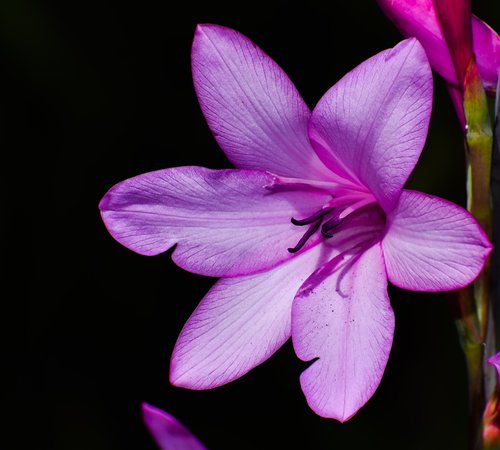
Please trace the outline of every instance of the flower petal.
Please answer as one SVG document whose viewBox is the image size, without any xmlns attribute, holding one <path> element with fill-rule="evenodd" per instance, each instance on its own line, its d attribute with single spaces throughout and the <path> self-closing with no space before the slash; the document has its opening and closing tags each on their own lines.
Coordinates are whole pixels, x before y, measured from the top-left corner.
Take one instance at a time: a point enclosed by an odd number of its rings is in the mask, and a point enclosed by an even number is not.
<svg viewBox="0 0 500 450">
<path fill-rule="evenodd" d="M 396 2 L 392 0 L 377 0 L 380 7 L 388 17 L 406 37 L 416 37 L 424 47 L 432 67 L 443 77 L 449 82 L 455 85 L 457 84 L 455 72 L 452 60 L 437 17 L 432 0 L 399 0 Z"/>
<path fill-rule="evenodd" d="M 300 286 L 310 273 L 326 261 L 329 251 L 318 246 L 269 271 L 255 275 L 239 278 L 225 278 L 218 281 L 208 293 L 188 320 L 180 334 L 174 349 L 171 361 L 170 380 L 175 385 L 192 389 L 209 389 L 225 384 L 243 375 L 267 359 L 284 344 L 290 335 L 290 320 L 292 300 Z"/>
<path fill-rule="evenodd" d="M 404 190 L 398 205 L 388 217 L 387 232 L 382 242 L 388 277 L 392 283 L 402 288 L 419 291 L 437 291 L 458 289 L 471 283 L 479 274 L 491 250 L 491 245 L 477 221 L 465 210 L 459 206 L 445 200 L 419 192 Z"/>
<path fill-rule="evenodd" d="M 472 23 L 471 0 L 433 0 L 434 9 L 445 41 L 447 45 L 454 67 L 458 82 L 458 86 L 462 88 L 469 65 L 473 59 L 472 28 Z"/>
<path fill-rule="evenodd" d="M 497 382 L 499 386 L 500 384 L 500 352 L 497 353 L 489 358 L 488 358 L 487 362 L 495 368 L 497 375 Z"/>
<path fill-rule="evenodd" d="M 448 82 L 456 86 L 457 79 L 451 58 L 433 4 L 433 0 L 377 0 L 380 7 L 388 17 L 406 37 L 417 37 L 424 47 L 432 67 Z M 487 90 L 495 91 L 498 77 L 498 67 L 500 67 L 500 36 L 486 24 L 474 15 L 472 20 L 473 46 L 481 76 Z"/>
<path fill-rule="evenodd" d="M 111 188 L 100 203 L 103 219 L 114 238 L 127 247 L 141 254 L 154 255 L 165 251 L 177 243 L 172 257 L 176 264 L 189 271 L 211 276 L 238 276 L 265 270 L 291 258 L 287 248 L 295 246 L 305 231 L 291 224 L 290 217 L 307 217 L 319 209 L 330 197 L 325 192 L 312 189 L 274 190 L 267 187 L 273 185 L 275 177 L 267 172 L 244 170 L 214 170 L 198 167 L 179 167 L 144 174 L 124 181 Z M 318 241 L 319 237 L 313 236 L 304 248 L 312 246 Z"/>
<path fill-rule="evenodd" d="M 355 257 L 346 265 L 332 273 L 330 265 L 321 268 L 304 283 L 293 302 L 292 317 L 292 338 L 296 353 L 304 361 L 316 360 L 301 374 L 301 384 L 309 405 L 316 413 L 324 417 L 345 421 L 352 417 L 370 398 L 380 383 L 390 352 L 394 329 L 394 316 L 387 293 L 387 283 L 381 247 L 378 243 L 362 254 Z"/>
<path fill-rule="evenodd" d="M 432 75 L 423 49 L 416 39 L 409 39 L 390 49 L 382 52 L 364 62 L 349 73 L 327 92 L 313 111 L 310 123 L 310 136 L 318 154 L 325 164 L 338 174 L 346 176 L 370 189 L 387 212 L 396 202 L 402 188 L 418 159 L 426 139 L 432 104 Z"/>
<path fill-rule="evenodd" d="M 498 73 L 500 66 L 500 36 L 487 24 L 475 16 L 472 17 L 473 46 L 477 64 L 485 89 L 490 92 L 495 92 L 498 80 Z"/>
<path fill-rule="evenodd" d="M 310 111 L 288 77 L 276 63 L 250 40 L 235 30 L 215 25 L 198 25 L 192 49 L 192 63 L 193 77 L 200 104 L 207 121 L 219 144 L 231 161 L 239 168 L 262 169 L 283 176 L 317 179 L 325 178 L 328 171 L 316 156 L 308 140 L 307 127 Z"/>
<path fill-rule="evenodd" d="M 158 408 L 152 406 L 143 402 L 142 407 L 143 419 L 146 426 L 161 450 L 204 450 L 206 449 L 196 437 L 172 415 Z"/>
</svg>

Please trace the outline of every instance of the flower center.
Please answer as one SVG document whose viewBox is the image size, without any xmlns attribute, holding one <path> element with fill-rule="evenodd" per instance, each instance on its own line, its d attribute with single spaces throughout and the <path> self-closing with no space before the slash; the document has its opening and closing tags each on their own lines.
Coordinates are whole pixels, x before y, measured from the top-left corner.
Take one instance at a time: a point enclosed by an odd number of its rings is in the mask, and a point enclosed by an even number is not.
<svg viewBox="0 0 500 450">
<path fill-rule="evenodd" d="M 324 239 L 332 238 L 335 234 L 335 230 L 344 222 L 344 220 L 355 212 L 373 204 L 377 203 L 372 195 L 352 195 L 334 198 L 319 210 L 307 218 L 301 219 L 291 218 L 292 224 L 296 226 L 304 226 L 309 225 L 309 227 L 294 247 L 288 248 L 289 253 L 295 253 L 302 249 L 311 236 L 314 235 L 321 227 L 321 234 Z"/>
<path fill-rule="evenodd" d="M 309 226 L 295 246 L 288 248 L 288 252 L 295 253 L 301 250 L 312 236 L 321 228 L 321 235 L 324 241 L 329 241 L 330 245 L 340 249 L 354 250 L 380 237 L 385 227 L 386 218 L 385 213 L 370 190 L 358 182 L 333 173 L 330 180 L 307 180 L 273 175 L 272 183 L 265 187 L 269 189 L 316 189 L 327 193 L 330 197 L 323 206 L 310 216 L 302 219 L 291 218 L 291 223 L 295 226 Z M 329 240 L 335 236 L 336 239 Z"/>
</svg>

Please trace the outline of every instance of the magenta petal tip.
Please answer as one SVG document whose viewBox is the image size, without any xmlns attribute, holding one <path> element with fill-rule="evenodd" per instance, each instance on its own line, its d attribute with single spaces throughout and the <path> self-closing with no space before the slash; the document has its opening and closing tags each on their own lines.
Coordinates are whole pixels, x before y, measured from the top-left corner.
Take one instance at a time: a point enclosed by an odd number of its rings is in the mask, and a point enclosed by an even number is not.
<svg viewBox="0 0 500 450">
<path fill-rule="evenodd" d="M 158 446 L 162 450 L 206 450 L 205 446 L 182 424 L 172 415 L 143 401 L 141 406 L 143 415 L 143 419 L 145 424 Z"/>
</svg>

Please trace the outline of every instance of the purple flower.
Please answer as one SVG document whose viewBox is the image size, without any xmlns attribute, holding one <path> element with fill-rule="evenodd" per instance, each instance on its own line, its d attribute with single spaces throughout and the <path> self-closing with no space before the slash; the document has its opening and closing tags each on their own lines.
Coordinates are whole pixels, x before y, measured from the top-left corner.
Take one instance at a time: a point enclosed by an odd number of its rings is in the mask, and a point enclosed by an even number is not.
<svg viewBox="0 0 500 450">
<path fill-rule="evenodd" d="M 177 244 L 171 258 L 182 268 L 203 275 L 221 277 L 203 299 L 182 330 L 172 354 L 170 380 L 174 385 L 194 389 L 212 388 L 233 381 L 267 359 L 291 337 L 299 359 L 314 362 L 301 374 L 301 384 L 310 407 L 319 415 L 346 421 L 371 397 L 381 380 L 393 341 L 394 318 L 387 292 L 387 280 L 405 289 L 429 291 L 451 290 L 467 285 L 478 275 L 492 247 L 474 218 L 462 208 L 441 199 L 402 188 L 420 156 L 426 137 L 432 104 L 432 76 L 424 50 L 416 39 L 405 40 L 394 48 L 379 53 L 351 71 L 326 93 L 311 113 L 285 72 L 252 42 L 234 30 L 213 25 L 199 25 L 192 48 L 192 64 L 195 87 L 204 115 L 220 146 L 237 169 L 214 170 L 198 167 L 171 168 L 137 176 L 112 187 L 99 204 L 110 234 L 132 250 L 145 255 L 156 255 Z"/>
<path fill-rule="evenodd" d="M 500 67 L 500 37 L 492 28 L 475 16 L 472 16 L 472 25 L 456 22 L 465 17 L 463 10 L 467 4 L 463 2 L 450 2 L 449 9 L 446 19 L 450 22 L 451 28 L 462 31 L 449 43 L 455 47 L 450 49 L 445 37 L 435 8 L 434 0 L 377 0 L 379 5 L 387 16 L 406 37 L 417 37 L 425 49 L 431 65 L 448 83 L 448 88 L 462 125 L 466 125 L 462 102 L 461 84 L 459 77 L 463 81 L 468 56 L 472 50 L 475 55 L 478 68 L 486 91 L 491 93 L 495 93 Z M 473 36 L 473 49 L 468 48 L 470 39 L 469 33 Z M 453 63 L 453 53 L 458 57 L 457 64 Z M 456 68 L 462 73 L 457 76 Z M 448 5 L 442 4 L 443 10 Z"/>
<path fill-rule="evenodd" d="M 143 419 L 146 426 L 161 450 L 206 450 L 206 447 L 202 445 L 200 441 L 183 425 L 173 416 L 158 408 L 152 406 L 143 402 L 142 407 Z"/>
<path fill-rule="evenodd" d="M 418 38 L 426 50 L 431 66 L 449 83 L 458 87 L 457 77 L 451 55 L 440 25 L 434 4 L 434 0 L 377 0 L 382 10 L 404 35 Z M 484 84 L 487 90 L 495 92 L 500 64 L 500 38 L 496 32 L 484 22 L 473 15 L 472 20 L 473 48 Z M 460 3 L 454 7 L 463 7 Z"/>
<path fill-rule="evenodd" d="M 497 375 L 497 380 L 499 387 L 500 385 L 500 352 L 499 352 L 494 355 L 489 358 L 488 358 L 487 362 L 492 366 L 495 368 Z"/>
<path fill-rule="evenodd" d="M 472 24 L 471 0 L 433 0 L 434 9 L 452 61 L 456 78 L 457 87 L 463 90 L 464 86 L 464 81 L 470 66 L 473 62 L 474 58 Z M 479 30 L 487 30 L 491 40 L 499 38 L 491 29 L 483 28 L 483 23 L 477 19 L 479 24 Z M 491 66 L 492 61 L 488 61 L 488 65 L 483 70 L 488 76 L 490 69 L 493 73 L 495 68 Z"/>
</svg>

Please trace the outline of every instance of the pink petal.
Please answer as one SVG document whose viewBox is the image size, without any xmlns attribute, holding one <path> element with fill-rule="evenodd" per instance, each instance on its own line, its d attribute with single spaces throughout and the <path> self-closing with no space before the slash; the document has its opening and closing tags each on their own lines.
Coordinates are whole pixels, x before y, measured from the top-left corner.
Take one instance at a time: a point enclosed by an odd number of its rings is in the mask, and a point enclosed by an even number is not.
<svg viewBox="0 0 500 450">
<path fill-rule="evenodd" d="M 398 205 L 388 217 L 387 233 L 382 243 L 389 281 L 402 288 L 419 291 L 437 291 L 458 289 L 471 283 L 479 274 L 492 248 L 484 232 L 478 223 L 466 210 L 448 201 L 419 192 L 404 190 Z"/>
<path fill-rule="evenodd" d="M 498 73 L 500 66 L 500 36 L 488 25 L 473 15 L 472 21 L 473 37 L 473 46 L 476 60 L 485 89 L 491 92 L 495 92 L 498 80 Z"/>
<path fill-rule="evenodd" d="M 192 389 L 208 389 L 225 384 L 243 375 L 267 359 L 284 344 L 290 335 L 290 326 L 291 304 L 298 289 L 311 272 L 325 262 L 331 252 L 318 246 L 269 272 L 240 278 L 220 279 L 201 302 L 183 328 L 174 349 L 171 362 L 170 380 L 175 385 Z"/>
<path fill-rule="evenodd" d="M 152 406 L 146 403 L 142 404 L 143 419 L 146 426 L 161 450 L 204 450 L 206 449 L 192 433 L 173 416 L 158 408 Z"/>
<path fill-rule="evenodd" d="M 204 24 L 197 27 L 192 52 L 193 77 L 200 104 L 207 121 L 219 144 L 231 161 L 239 168 L 264 169 L 282 176 L 316 179 L 324 179 L 328 172 L 315 154 L 308 140 L 306 127 L 311 112 L 288 77 L 276 63 L 250 40 L 236 31 L 220 26 Z"/>
<path fill-rule="evenodd" d="M 424 47 L 432 67 L 444 78 L 449 82 L 456 85 L 457 84 L 454 66 L 434 8 L 433 0 L 377 0 L 380 7 L 388 17 L 406 37 L 416 37 Z"/>
<path fill-rule="evenodd" d="M 497 375 L 498 383 L 500 386 L 500 352 L 498 353 L 488 359 L 487 362 L 495 368 Z"/>
<path fill-rule="evenodd" d="M 472 37 L 472 23 L 471 0 L 433 0 L 434 7 L 441 29 L 452 59 L 457 77 L 459 87 L 462 87 L 469 64 L 473 58 Z"/>
<path fill-rule="evenodd" d="M 144 174 L 124 181 L 111 188 L 100 203 L 103 218 L 109 231 L 120 243 L 141 254 L 155 255 L 165 251 L 177 243 L 173 256 L 175 263 L 189 271 L 212 276 L 236 276 L 249 274 L 268 269 L 293 257 L 286 249 L 294 246 L 304 233 L 303 229 L 290 224 L 291 217 L 307 217 L 319 209 L 329 197 L 324 192 L 311 189 L 284 191 L 270 190 L 267 186 L 274 184 L 274 178 L 270 173 L 247 170 L 214 170 L 198 167 L 179 167 Z M 312 246 L 320 239 L 314 235 L 305 248 Z"/>
<path fill-rule="evenodd" d="M 386 211 L 394 205 L 406 180 L 413 169 L 425 143 L 432 105 L 432 75 L 423 49 L 416 39 L 411 39 L 402 42 L 394 48 L 380 53 L 364 62 L 349 73 L 324 95 L 313 112 L 310 123 L 310 136 L 317 153 L 326 165 L 339 174 L 344 174 L 371 190 Z"/>
<path fill-rule="evenodd" d="M 406 37 L 417 37 L 425 49 L 432 67 L 446 80 L 457 87 L 457 79 L 453 65 L 433 4 L 433 0 L 377 0 L 382 10 Z M 498 77 L 498 69 L 500 65 L 500 38 L 496 32 L 478 18 L 473 16 L 473 47 L 479 69 L 486 88 L 491 91 L 495 90 Z"/>
<path fill-rule="evenodd" d="M 305 361 L 316 359 L 301 375 L 301 384 L 309 405 L 316 413 L 324 417 L 345 421 L 352 417 L 371 397 L 380 383 L 390 352 L 394 329 L 394 317 L 387 293 L 387 282 L 380 244 L 376 244 L 342 268 L 332 272 L 328 264 L 311 276 L 301 288 L 294 301 L 292 313 L 292 337 L 295 350 L 298 356 Z"/>
</svg>

